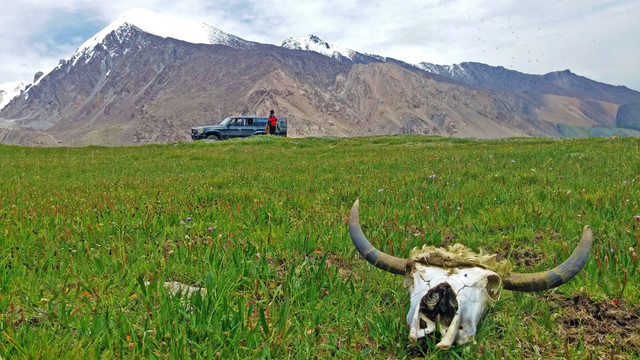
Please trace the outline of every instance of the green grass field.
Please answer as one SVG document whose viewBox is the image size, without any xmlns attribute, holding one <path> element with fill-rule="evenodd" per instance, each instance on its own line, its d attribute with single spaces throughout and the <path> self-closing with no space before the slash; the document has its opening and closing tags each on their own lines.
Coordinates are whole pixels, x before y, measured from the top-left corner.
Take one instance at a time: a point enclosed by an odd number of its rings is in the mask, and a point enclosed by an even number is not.
<svg viewBox="0 0 640 360">
<path fill-rule="evenodd" d="M 213 143 L 204 142 L 134 147 L 34 148 L 0 146 L 0 359 L 87 359 L 188 358 L 252 359 L 357 358 L 387 359 L 618 358 L 640 358 L 640 296 L 637 252 L 640 246 L 640 142 L 637 138 L 533 139 L 482 141 L 416 136 L 391 136 L 343 139 L 294 139 L 262 137 Z M 553 290 L 533 294 L 506 292 L 481 322 L 475 342 L 444 352 L 436 349 L 434 337 L 412 344 L 404 318 L 409 304 L 402 277 L 377 270 L 361 258 L 352 246 L 346 223 L 351 204 L 359 197 L 362 227 L 374 246 L 397 256 L 406 256 L 414 246 L 460 243 L 510 259 L 520 272 L 540 271 L 562 262 L 579 240 L 584 224 L 592 226 L 595 241 L 591 256 L 583 271 L 567 284 Z M 207 294 L 173 298 L 161 285 L 166 280 L 207 288 Z"/>
</svg>

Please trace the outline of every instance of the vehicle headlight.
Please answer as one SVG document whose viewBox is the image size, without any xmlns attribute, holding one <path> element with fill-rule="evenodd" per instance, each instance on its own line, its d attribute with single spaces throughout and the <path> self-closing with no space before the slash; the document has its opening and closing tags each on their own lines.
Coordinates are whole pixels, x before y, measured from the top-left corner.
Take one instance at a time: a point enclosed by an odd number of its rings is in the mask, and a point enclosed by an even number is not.
<svg viewBox="0 0 640 360">
<path fill-rule="evenodd" d="M 194 133 L 196 134 L 200 134 L 204 132 L 204 129 L 202 128 L 196 128 L 198 129 L 194 129 Z"/>
</svg>

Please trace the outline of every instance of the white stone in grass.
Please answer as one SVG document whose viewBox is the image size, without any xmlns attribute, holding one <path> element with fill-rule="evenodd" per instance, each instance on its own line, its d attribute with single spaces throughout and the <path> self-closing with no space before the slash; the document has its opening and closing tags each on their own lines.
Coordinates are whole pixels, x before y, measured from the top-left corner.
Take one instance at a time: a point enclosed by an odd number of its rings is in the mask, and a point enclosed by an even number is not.
<svg viewBox="0 0 640 360">
<path fill-rule="evenodd" d="M 163 287 L 173 296 L 180 295 L 190 297 L 199 291 L 202 296 L 206 295 L 207 291 L 206 289 L 199 287 L 191 286 L 180 282 L 174 281 L 168 281 L 163 283 Z M 149 286 L 150 282 L 145 281 L 145 285 Z"/>
</svg>

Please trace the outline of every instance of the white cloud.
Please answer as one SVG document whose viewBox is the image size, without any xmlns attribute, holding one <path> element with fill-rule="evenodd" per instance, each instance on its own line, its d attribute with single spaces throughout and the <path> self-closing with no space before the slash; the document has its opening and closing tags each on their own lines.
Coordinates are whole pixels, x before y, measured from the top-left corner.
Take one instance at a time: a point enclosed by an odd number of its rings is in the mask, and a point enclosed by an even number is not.
<svg viewBox="0 0 640 360">
<path fill-rule="evenodd" d="M 142 7 L 154 11 L 203 21 L 224 31 L 252 41 L 277 43 L 285 38 L 313 34 L 333 43 L 359 51 L 393 57 L 412 63 L 424 61 L 445 64 L 473 61 L 502 66 L 524 72 L 537 74 L 566 69 L 598 81 L 640 89 L 640 72 L 636 69 L 640 51 L 636 39 L 640 38 L 640 26 L 636 18 L 640 11 L 640 2 L 633 0 L 585 0 L 578 2 L 547 0 L 528 2 L 513 0 L 480 1 L 474 0 L 408 0 L 404 1 L 320 0 L 233 0 L 195 1 L 143 0 L 135 2 L 135 7 Z M 73 50 L 85 40 L 79 37 L 76 44 L 56 44 L 55 39 L 46 37 L 54 14 L 76 14 L 80 17 L 92 16 L 105 26 L 132 6 L 130 2 L 121 0 L 90 4 L 83 0 L 63 0 L 52 2 L 41 0 L 27 0 L 6 5 L 0 15 L 0 57 L 3 65 L 0 69 L 0 82 L 31 79 L 36 71 L 55 66 L 59 58 L 72 56 Z M 73 21 L 65 17 L 62 21 Z"/>
</svg>

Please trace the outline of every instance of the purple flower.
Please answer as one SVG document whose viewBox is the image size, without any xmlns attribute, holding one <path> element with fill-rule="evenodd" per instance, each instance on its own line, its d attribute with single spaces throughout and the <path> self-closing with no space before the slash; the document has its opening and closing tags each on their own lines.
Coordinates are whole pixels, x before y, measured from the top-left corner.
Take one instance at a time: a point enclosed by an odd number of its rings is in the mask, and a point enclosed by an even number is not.
<svg viewBox="0 0 640 360">
<path fill-rule="evenodd" d="M 188 217 L 184 220 L 187 221 L 191 221 L 191 217 Z"/>
<path fill-rule="evenodd" d="M 378 192 L 382 192 L 383 190 L 384 189 L 379 189 Z"/>
<path fill-rule="evenodd" d="M 432 174 L 428 177 L 431 179 L 432 179 L 436 178 L 436 174 Z"/>
<path fill-rule="evenodd" d="M 624 185 L 628 185 L 628 181 L 625 180 L 623 183 Z"/>
<path fill-rule="evenodd" d="M 179 177 L 183 177 L 185 175 L 181 174 L 178 174 Z"/>
<path fill-rule="evenodd" d="M 640 220 L 640 215 L 635 215 L 634 218 L 634 220 Z"/>
<path fill-rule="evenodd" d="M 208 233 L 209 232 L 212 232 L 213 228 L 214 227 L 211 227 L 207 228 Z"/>
</svg>

